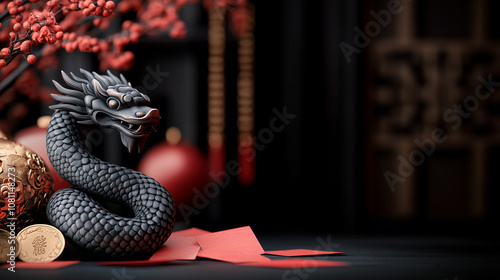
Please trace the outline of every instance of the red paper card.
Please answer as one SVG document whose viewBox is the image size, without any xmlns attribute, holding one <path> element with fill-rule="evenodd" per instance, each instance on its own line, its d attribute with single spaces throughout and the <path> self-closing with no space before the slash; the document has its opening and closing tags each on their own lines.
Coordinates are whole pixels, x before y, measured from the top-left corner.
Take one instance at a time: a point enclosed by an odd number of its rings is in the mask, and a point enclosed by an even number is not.
<svg viewBox="0 0 500 280">
<path fill-rule="evenodd" d="M 262 267 L 279 268 L 288 269 L 299 268 L 308 268 L 327 267 L 331 267 L 348 266 L 351 264 L 346 262 L 330 261 L 317 260 L 303 259 L 299 259 L 293 258 L 295 259 L 286 259 L 274 260 L 262 262 L 245 263 L 239 264 L 245 266 L 253 266 Z"/>
<path fill-rule="evenodd" d="M 301 249 L 291 249 L 287 250 L 266 251 L 265 254 L 273 255 L 290 257 L 299 256 L 309 256 L 322 255 L 326 255 L 343 254 L 343 252 L 323 251 L 319 250 Z"/>
<path fill-rule="evenodd" d="M 241 251 L 224 250 L 219 248 L 209 248 L 211 249 L 206 249 L 199 252 L 198 257 L 202 257 L 217 260 L 233 263 L 259 262 L 263 262 L 270 261 L 270 259 L 263 256 L 257 253 Z"/>
<path fill-rule="evenodd" d="M 184 260 L 195 260 L 198 254 L 200 247 L 194 237 L 184 236 L 171 236 L 167 241 L 165 245 L 154 254 L 148 261 L 161 261 Z"/>
<path fill-rule="evenodd" d="M 148 260 L 128 261 L 113 261 L 101 262 L 97 264 L 104 265 L 115 265 L 138 266 L 142 266 L 155 265 L 162 264 L 169 261 L 182 260 L 195 260 L 198 254 L 200 247 L 196 241 L 195 237 L 183 236 L 176 236 L 172 234 L 165 244 Z"/>
<path fill-rule="evenodd" d="M 198 236 L 196 238 L 200 246 L 203 250 L 211 248 L 216 248 L 221 250 L 238 251 L 243 251 L 256 253 L 261 254 L 265 253 L 263 249 L 250 227 L 246 226 L 217 232 Z"/>
<path fill-rule="evenodd" d="M 177 231 L 172 233 L 172 236 L 180 236 L 195 237 L 200 235 L 207 234 L 211 233 L 211 232 L 197 228 L 193 228 L 195 227 L 184 230 Z"/>
<path fill-rule="evenodd" d="M 58 261 L 48 262 L 36 263 L 17 261 L 15 264 L 15 270 L 20 269 L 57 269 L 69 266 L 81 262 L 79 261 Z M 7 265 L 2 265 L 1 267 L 3 268 L 7 268 L 12 266 L 8 263 Z"/>
<path fill-rule="evenodd" d="M 238 228 L 201 235 L 196 237 L 198 243 L 202 249 L 198 255 L 198 256 L 207 258 L 236 263 L 247 262 L 254 262 L 269 261 L 269 259 L 260 255 L 265 253 L 255 235 L 249 226 Z"/>
</svg>

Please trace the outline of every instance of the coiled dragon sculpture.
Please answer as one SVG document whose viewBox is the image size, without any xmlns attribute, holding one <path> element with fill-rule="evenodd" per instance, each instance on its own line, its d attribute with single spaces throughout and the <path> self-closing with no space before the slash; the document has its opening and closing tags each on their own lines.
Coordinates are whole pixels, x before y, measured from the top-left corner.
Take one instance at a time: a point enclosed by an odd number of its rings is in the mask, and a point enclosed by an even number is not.
<svg viewBox="0 0 500 280">
<path fill-rule="evenodd" d="M 164 244 L 173 230 L 175 211 L 173 200 L 167 190 L 155 180 L 139 172 L 101 160 L 88 152 L 85 147 L 81 130 L 84 126 L 95 125 L 111 128 L 120 133 L 122 143 L 131 151 L 136 147 L 140 153 L 147 138 L 155 129 L 160 119 L 159 111 L 146 105 L 150 102 L 149 97 L 133 88 L 121 74 L 119 78 L 108 71 L 105 76 L 79 69 L 86 78 L 81 78 L 70 72 L 71 77 L 61 70 L 62 76 L 69 88 L 62 87 L 58 82 L 52 81 L 61 94 L 51 95 L 58 103 L 49 107 L 54 110 L 47 132 L 46 143 L 49 159 L 56 171 L 74 187 L 60 190 L 51 197 L 47 207 L 47 215 L 50 222 L 75 244 L 96 254 L 112 257 L 136 257 L 149 256 Z M 113 201 L 131 208 L 135 217 L 123 217 L 109 211 L 100 205 L 95 198 Z"/>
</svg>

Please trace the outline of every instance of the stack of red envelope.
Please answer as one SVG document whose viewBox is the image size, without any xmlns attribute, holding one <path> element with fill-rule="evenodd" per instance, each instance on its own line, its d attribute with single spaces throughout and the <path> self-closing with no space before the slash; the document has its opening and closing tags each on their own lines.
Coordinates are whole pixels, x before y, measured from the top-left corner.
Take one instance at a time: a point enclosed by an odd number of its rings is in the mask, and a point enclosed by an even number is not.
<svg viewBox="0 0 500 280">
<path fill-rule="evenodd" d="M 212 233 L 198 228 L 194 228 L 173 232 L 163 247 L 158 250 L 149 260 L 125 261 L 114 261 L 98 262 L 99 265 L 137 266 L 160 265 L 173 261 L 186 260 L 192 261 L 202 258 L 210 259 L 232 263 L 239 265 L 264 267 L 283 268 L 308 268 L 342 266 L 349 266 L 348 262 L 331 261 L 301 258 L 271 259 L 262 255 L 272 255 L 290 257 L 331 255 L 342 254 L 343 252 L 326 251 L 303 249 L 299 249 L 272 251 L 264 251 L 259 241 L 250 227 L 246 226 Z M 15 267 L 29 269 L 56 269 L 79 263 L 79 261 L 56 261 L 49 263 L 31 263 L 17 262 Z"/>
</svg>

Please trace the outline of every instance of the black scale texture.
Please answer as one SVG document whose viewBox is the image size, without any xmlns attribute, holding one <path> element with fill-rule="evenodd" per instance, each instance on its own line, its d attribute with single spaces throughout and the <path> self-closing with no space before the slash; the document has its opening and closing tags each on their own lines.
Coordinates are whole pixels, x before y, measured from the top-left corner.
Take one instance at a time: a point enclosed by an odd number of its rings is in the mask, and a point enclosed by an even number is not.
<svg viewBox="0 0 500 280">
<path fill-rule="evenodd" d="M 137 171 L 103 161 L 87 152 L 82 144 L 79 127 L 76 121 L 67 111 L 59 110 L 54 113 L 48 127 L 46 142 L 49 159 L 56 171 L 74 187 L 57 191 L 51 198 L 47 207 L 47 214 L 49 221 L 76 244 L 96 254 L 115 257 L 149 256 L 164 244 L 172 232 L 174 225 L 175 206 L 171 197 L 166 189 L 155 180 Z M 135 214 L 134 218 L 122 217 L 110 212 L 94 200 L 91 196 L 96 196 L 125 205 L 131 208 Z"/>
</svg>

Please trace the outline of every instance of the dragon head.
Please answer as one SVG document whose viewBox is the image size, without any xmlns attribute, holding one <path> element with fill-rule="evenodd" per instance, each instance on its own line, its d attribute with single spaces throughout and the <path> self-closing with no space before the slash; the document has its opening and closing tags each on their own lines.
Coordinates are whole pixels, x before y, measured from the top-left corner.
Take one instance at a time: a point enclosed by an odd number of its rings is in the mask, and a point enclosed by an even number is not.
<svg viewBox="0 0 500 280">
<path fill-rule="evenodd" d="M 52 81 L 62 95 L 52 93 L 52 97 L 60 103 L 50 106 L 51 109 L 55 109 L 66 110 L 82 124 L 99 125 L 106 127 L 112 128 L 120 133 L 122 143 L 127 147 L 130 153 L 136 145 L 140 153 L 147 138 L 152 131 L 156 131 L 156 127 L 160 119 L 159 111 L 146 105 L 150 102 L 149 97 L 132 87 L 130 83 L 121 74 L 119 78 L 115 76 L 108 70 L 108 75 L 100 75 L 94 72 L 91 73 L 85 70 L 79 69 L 86 79 L 78 77 L 72 73 L 70 78 L 64 71 L 60 71 L 64 80 L 70 88 L 62 87 L 58 82 Z"/>
</svg>

